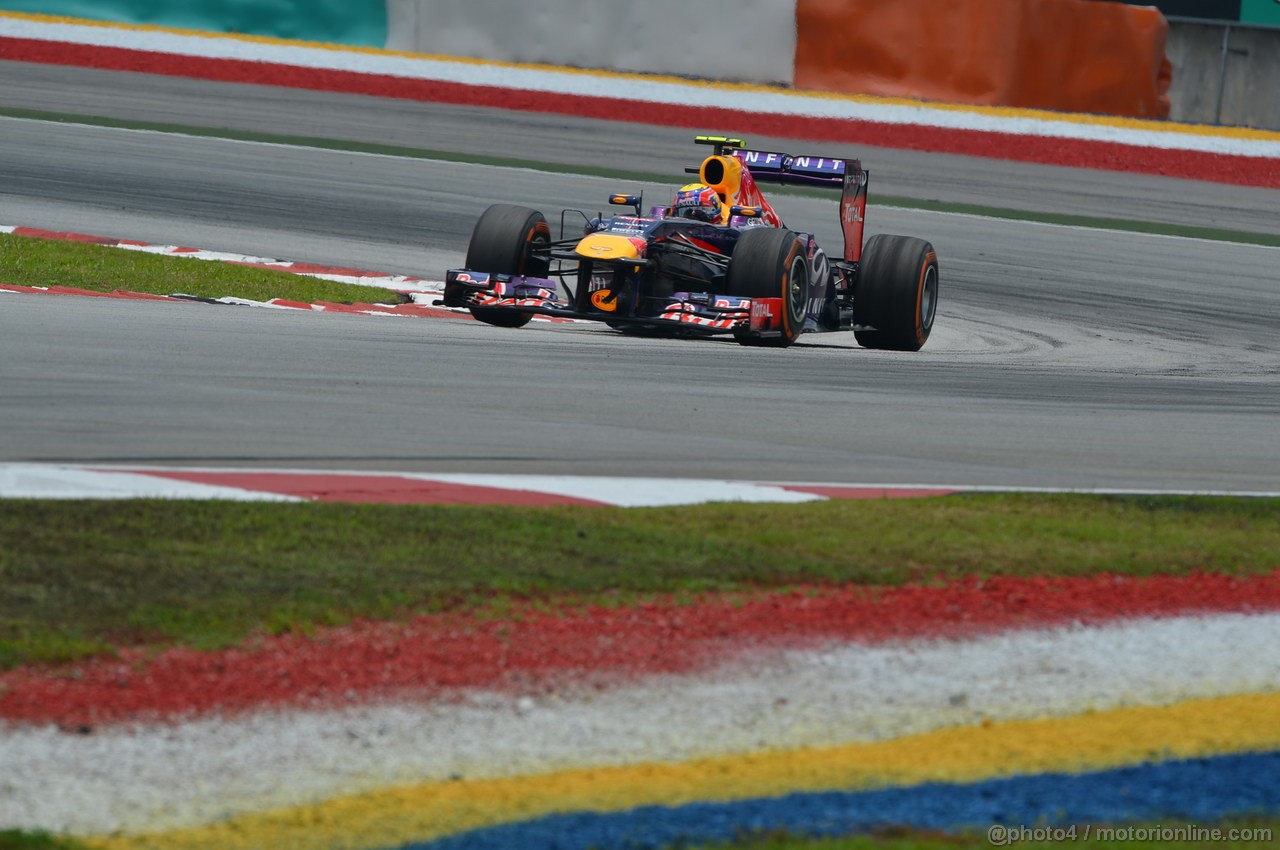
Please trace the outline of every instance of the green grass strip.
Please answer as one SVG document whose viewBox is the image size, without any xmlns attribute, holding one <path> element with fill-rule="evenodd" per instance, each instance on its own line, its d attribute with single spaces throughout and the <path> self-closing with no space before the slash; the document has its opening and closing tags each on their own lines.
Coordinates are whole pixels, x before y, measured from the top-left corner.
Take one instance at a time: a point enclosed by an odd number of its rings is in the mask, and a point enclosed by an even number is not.
<svg viewBox="0 0 1280 850">
<path fill-rule="evenodd" d="M 1215 497 L 1102 497 L 1026 494 L 970 494 L 922 500 L 837 501 L 786 505 L 731 504 L 645 509 L 234 503 L 230 502 L 9 500 L 0 513 L 0 665 L 68 660 L 126 645 L 153 643 L 211 648 L 231 645 L 253 634 L 297 632 L 363 617 L 393 619 L 425 611 L 466 610 L 500 615 L 516 600 L 629 604 L 658 593 L 690 598 L 701 591 L 791 587 L 811 583 L 892 585 L 991 575 L 1183 574 L 1203 570 L 1243 575 L 1266 573 L 1280 566 L 1280 500 Z"/>
<path fill-rule="evenodd" d="M 87 850 L 87 845 L 74 839 L 55 835 L 41 831 L 7 830 L 0 830 L 0 850 Z"/>
<path fill-rule="evenodd" d="M 278 298 L 307 302 L 366 303 L 397 304 L 403 299 L 397 293 L 378 287 L 339 283 L 275 270 L 155 254 L 84 243 L 0 234 L 0 283 L 37 287 L 62 286 L 101 292 L 124 291 L 164 295 L 182 294 L 204 298 L 236 297 L 262 301 Z"/>
<path fill-rule="evenodd" d="M 255 142 L 510 168 L 517 168 L 648 183 L 670 183 L 673 175 L 628 170 L 590 164 L 566 164 L 524 159 L 312 137 L 280 135 L 220 128 L 197 127 L 0 107 L 0 116 L 27 119 Z M 1081 227 L 1274 247 L 1280 247 L 1280 235 L 1218 228 L 1093 216 L 1043 212 L 897 196 L 877 196 L 873 198 L 874 205 Z M 777 187 L 776 192 L 816 197 L 829 195 L 798 187 Z"/>
</svg>

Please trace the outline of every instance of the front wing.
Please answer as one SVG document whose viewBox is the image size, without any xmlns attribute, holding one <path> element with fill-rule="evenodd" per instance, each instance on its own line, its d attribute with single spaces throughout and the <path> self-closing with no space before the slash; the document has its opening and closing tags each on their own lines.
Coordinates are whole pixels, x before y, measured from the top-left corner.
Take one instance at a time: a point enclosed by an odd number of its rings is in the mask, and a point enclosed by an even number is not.
<svg viewBox="0 0 1280 850">
<path fill-rule="evenodd" d="M 665 329 L 710 335 L 730 333 L 765 339 L 781 336 L 784 305 L 781 298 L 746 298 L 703 292 L 676 292 L 657 310 L 650 315 L 637 315 L 618 312 L 616 302 L 603 301 L 603 309 L 593 306 L 583 309 L 560 297 L 558 282 L 551 279 L 479 272 L 455 268 L 446 272 L 443 306 L 506 310 L 562 318 L 606 322 L 615 327 L 630 326 Z"/>
</svg>

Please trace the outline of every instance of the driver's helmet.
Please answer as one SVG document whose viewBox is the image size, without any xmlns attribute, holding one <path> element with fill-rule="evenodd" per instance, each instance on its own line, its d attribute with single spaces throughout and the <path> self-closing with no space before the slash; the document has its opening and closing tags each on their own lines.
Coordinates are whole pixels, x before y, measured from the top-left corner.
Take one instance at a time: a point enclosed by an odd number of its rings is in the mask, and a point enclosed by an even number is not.
<svg viewBox="0 0 1280 850">
<path fill-rule="evenodd" d="M 692 183 L 679 188 L 673 202 L 671 212 L 673 216 L 708 222 L 720 222 L 722 215 L 722 206 L 718 193 L 711 187 L 701 183 Z"/>
</svg>

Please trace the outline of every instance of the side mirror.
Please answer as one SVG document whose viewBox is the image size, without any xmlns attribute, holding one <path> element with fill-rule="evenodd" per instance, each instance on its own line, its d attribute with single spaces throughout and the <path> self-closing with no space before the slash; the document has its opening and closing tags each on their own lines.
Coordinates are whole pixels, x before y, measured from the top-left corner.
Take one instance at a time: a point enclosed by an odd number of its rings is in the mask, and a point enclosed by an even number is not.
<svg viewBox="0 0 1280 850">
<path fill-rule="evenodd" d="M 609 204 L 616 205 L 632 206 L 638 218 L 641 214 L 642 195 L 635 195 L 615 193 L 609 197 Z"/>
</svg>

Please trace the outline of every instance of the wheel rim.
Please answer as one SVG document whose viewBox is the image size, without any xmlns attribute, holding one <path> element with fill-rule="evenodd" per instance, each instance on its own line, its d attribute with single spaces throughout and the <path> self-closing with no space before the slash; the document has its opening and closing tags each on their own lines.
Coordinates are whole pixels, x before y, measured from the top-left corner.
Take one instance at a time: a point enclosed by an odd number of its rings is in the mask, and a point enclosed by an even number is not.
<svg viewBox="0 0 1280 850">
<path fill-rule="evenodd" d="M 789 298 L 789 306 L 793 315 L 798 323 L 804 319 L 808 300 L 807 285 L 807 260 L 801 255 L 797 255 L 793 261 L 789 270 L 788 292 Z"/>
<path fill-rule="evenodd" d="M 930 264 L 927 268 L 923 282 L 920 303 L 920 315 L 921 327 L 925 330 L 931 329 L 936 311 L 938 284 L 938 271 L 935 265 Z"/>
</svg>

